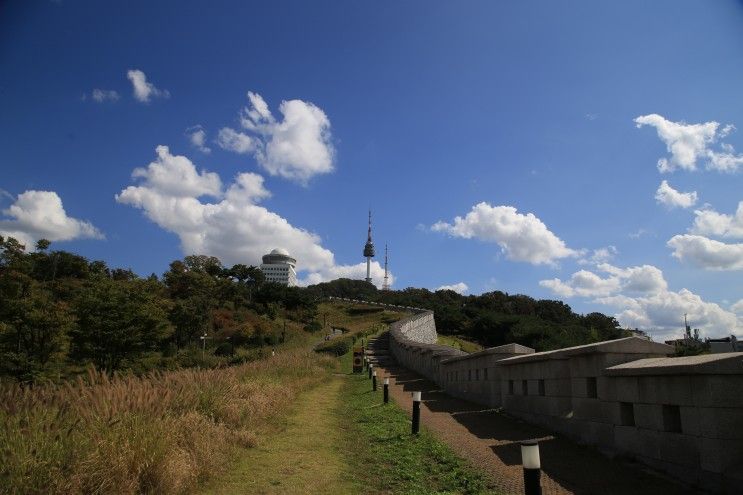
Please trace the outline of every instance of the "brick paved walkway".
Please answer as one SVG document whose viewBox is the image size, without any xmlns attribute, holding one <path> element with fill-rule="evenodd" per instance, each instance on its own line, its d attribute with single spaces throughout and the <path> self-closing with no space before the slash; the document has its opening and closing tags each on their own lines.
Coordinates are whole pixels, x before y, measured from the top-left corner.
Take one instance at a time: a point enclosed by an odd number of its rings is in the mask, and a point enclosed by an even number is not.
<svg viewBox="0 0 743 495">
<path fill-rule="evenodd" d="M 523 494 L 523 485 L 519 440 L 540 438 L 540 452 L 543 468 L 542 485 L 544 494 L 601 494 L 676 495 L 697 493 L 640 465 L 610 460 L 597 451 L 555 436 L 547 431 L 469 402 L 451 397 L 440 391 L 437 385 L 402 367 L 384 361 L 377 364 L 378 375 L 390 377 L 390 393 L 393 400 L 408 412 L 412 409 L 411 391 L 423 391 L 421 414 L 422 424 L 449 445 L 461 456 L 469 460 L 489 477 L 494 489 L 505 494 Z"/>
</svg>

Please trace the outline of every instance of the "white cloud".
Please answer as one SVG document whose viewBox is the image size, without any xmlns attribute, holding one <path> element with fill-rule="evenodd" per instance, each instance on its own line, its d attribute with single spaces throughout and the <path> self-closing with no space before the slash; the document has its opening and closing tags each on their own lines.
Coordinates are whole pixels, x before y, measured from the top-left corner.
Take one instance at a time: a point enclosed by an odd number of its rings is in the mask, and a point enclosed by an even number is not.
<svg viewBox="0 0 743 495">
<path fill-rule="evenodd" d="M 149 186 L 163 194 L 176 197 L 192 197 L 197 198 L 203 195 L 207 195 L 216 197 L 221 195 L 221 181 L 218 174 L 204 171 L 198 172 L 189 159 L 184 156 L 173 156 L 166 145 L 156 147 L 157 159 L 149 164 L 146 168 L 137 168 L 133 171 L 132 176 L 145 178 Z"/>
<path fill-rule="evenodd" d="M 620 279 L 622 284 L 622 290 L 631 292 L 642 293 L 653 293 L 667 290 L 667 283 L 664 278 L 661 270 L 652 265 L 644 265 L 625 268 L 620 268 L 605 263 L 598 266 L 599 269 L 611 275 Z"/>
<path fill-rule="evenodd" d="M 609 276 L 602 277 L 592 272 L 584 270 L 575 273 L 566 281 L 555 279 L 540 281 L 540 285 L 551 290 L 558 296 L 567 298 L 577 296 L 593 298 L 593 302 L 616 308 L 618 312 L 615 316 L 623 326 L 640 328 L 650 330 L 654 337 L 658 339 L 679 335 L 683 330 L 683 314 L 688 313 L 691 324 L 708 335 L 728 334 L 732 328 L 743 326 L 732 312 L 724 310 L 717 304 L 705 301 L 699 296 L 686 289 L 676 292 L 668 290 L 668 285 L 661 270 L 651 265 L 646 265 L 622 268 L 607 264 L 601 264 L 597 268 Z M 740 305 L 743 310 L 743 301 Z"/>
<path fill-rule="evenodd" d="M 735 329 L 741 329 L 741 325 L 736 315 L 721 308 L 718 304 L 705 301 L 698 295 L 684 288 L 677 292 L 667 290 L 640 297 L 614 296 L 599 298 L 594 301 L 619 309 L 619 313 L 615 315 L 622 326 L 635 327 L 652 330 L 652 335 L 657 339 L 681 337 L 683 332 L 683 317 L 686 313 L 691 327 L 700 329 L 703 336 L 711 337 L 730 334 Z"/>
<path fill-rule="evenodd" d="M 235 152 L 239 154 L 246 154 L 255 151 L 257 142 L 255 139 L 246 134 L 238 132 L 230 128 L 225 127 L 220 130 L 218 134 L 217 141 L 218 145 L 223 149 Z"/>
<path fill-rule="evenodd" d="M 711 148 L 718 140 L 727 136 L 735 129 L 733 125 L 727 125 L 720 129 L 720 123 L 712 121 L 701 124 L 687 124 L 683 122 L 672 122 L 657 114 L 636 117 L 634 121 L 638 128 L 648 125 L 655 127 L 659 138 L 664 142 L 671 157 L 659 159 L 657 165 L 660 172 L 672 172 L 678 169 L 692 171 L 697 169 L 697 162 L 705 159 L 705 167 L 709 170 L 714 170 L 726 172 L 735 172 L 743 162 L 743 155 L 737 155 L 733 147 L 721 142 L 720 151 Z"/>
<path fill-rule="evenodd" d="M 615 257 L 618 252 L 617 248 L 612 245 L 604 247 L 593 250 L 591 256 L 587 258 L 582 258 L 578 260 L 578 263 L 582 265 L 598 264 L 603 263 L 610 261 Z"/>
<path fill-rule="evenodd" d="M 650 234 L 650 230 L 649 232 L 648 230 L 643 228 L 640 228 L 636 231 L 628 234 L 628 237 L 632 239 L 638 239 L 646 235 Z"/>
<path fill-rule="evenodd" d="M 304 184 L 315 175 L 333 172 L 335 151 L 331 141 L 330 122 L 323 110 L 311 103 L 300 100 L 282 101 L 278 109 L 284 118 L 277 120 L 273 115 L 264 99 L 258 93 L 248 92 L 249 105 L 241 110 L 240 117 L 241 125 L 252 134 L 239 133 L 233 129 L 225 128 L 221 130 L 218 139 L 219 145 L 225 149 L 239 153 L 253 153 L 260 166 L 273 176 L 277 175 Z"/>
<path fill-rule="evenodd" d="M 711 270 L 738 270 L 743 269 L 743 243 L 729 244 L 707 238 L 703 236 L 686 234 L 673 236 L 666 244 L 675 251 L 671 254 L 682 261 L 687 261 L 697 266 Z"/>
<path fill-rule="evenodd" d="M 667 290 L 667 284 L 660 269 L 650 265 L 644 265 L 625 268 L 621 268 L 605 263 L 600 263 L 597 268 L 610 276 L 603 278 L 591 271 L 583 270 L 576 272 L 566 281 L 556 279 L 543 280 L 539 282 L 540 286 L 547 288 L 558 296 L 567 298 L 576 296 L 587 297 L 595 297 L 606 296 L 624 291 L 632 293 L 653 293 Z"/>
<path fill-rule="evenodd" d="M 535 264 L 553 264 L 559 259 L 572 256 L 579 256 L 579 252 L 567 247 L 564 242 L 549 230 L 541 220 L 531 213 L 521 214 L 512 206 L 493 206 L 483 202 L 474 206 L 465 217 L 455 217 L 453 224 L 439 221 L 430 228 L 437 232 L 445 232 L 453 236 L 469 239 L 476 238 L 484 241 L 497 243 L 509 259 L 516 261 L 523 261 Z"/>
<path fill-rule="evenodd" d="M 120 96 L 117 91 L 113 90 L 107 90 L 95 88 L 91 93 L 90 96 L 95 102 L 99 103 L 103 103 L 108 101 L 113 102 L 119 100 Z M 87 95 L 83 95 L 83 99 L 87 99 Z"/>
<path fill-rule="evenodd" d="M 743 317 L 743 299 L 741 299 L 734 303 L 730 306 L 730 310 L 735 313 L 742 317 Z"/>
<path fill-rule="evenodd" d="M 568 298 L 575 296 L 589 297 L 609 295 L 619 290 L 621 286 L 620 280 L 616 277 L 602 278 L 594 273 L 586 270 L 580 270 L 572 275 L 568 281 L 564 282 L 557 278 L 539 281 L 539 285 L 549 289 L 555 294 L 561 297 Z"/>
<path fill-rule="evenodd" d="M 365 264 L 336 266 L 333 253 L 321 245 L 320 238 L 315 234 L 293 226 L 285 219 L 257 203 L 270 196 L 263 183 L 263 177 L 253 173 L 240 173 L 223 193 L 218 174 L 204 171 L 198 172 L 192 162 L 184 156 L 171 155 L 167 146 L 157 146 L 157 159 L 144 168 L 135 169 L 133 177 L 141 180 L 140 184 L 127 187 L 115 196 L 118 202 L 142 209 L 146 216 L 160 227 L 179 236 L 184 254 L 204 254 L 216 256 L 226 264 L 260 264 L 262 255 L 277 247 L 286 248 L 298 261 L 298 270 L 307 272 L 304 283 L 314 283 L 343 276 L 363 279 L 365 275 Z M 374 281 L 381 283 L 383 269 L 375 261 L 372 265 Z M 211 202 L 199 199 L 202 195 L 216 198 Z"/>
<path fill-rule="evenodd" d="M 54 191 L 45 191 L 29 190 L 19 195 L 15 202 L 9 207 L 2 211 L 4 215 L 13 219 L 0 219 L 0 235 L 14 237 L 29 248 L 38 240 L 43 238 L 52 241 L 64 241 L 82 238 L 104 239 L 104 235 L 88 221 L 80 220 L 68 216 L 63 206 L 61 198 Z"/>
<path fill-rule="evenodd" d="M 693 234 L 718 236 L 725 238 L 743 238 L 743 200 L 738 205 L 737 209 L 734 215 L 722 214 L 708 207 L 703 208 L 695 211 L 695 219 L 691 231 Z"/>
<path fill-rule="evenodd" d="M 186 129 L 185 134 L 188 138 L 191 145 L 203 153 L 208 154 L 211 152 L 211 149 L 205 145 L 206 141 L 206 132 L 201 125 L 196 125 Z"/>
<path fill-rule="evenodd" d="M 450 290 L 460 294 L 465 294 L 470 290 L 467 284 L 463 282 L 459 282 L 454 284 L 448 285 L 443 285 L 437 288 L 436 291 L 443 290 Z"/>
<path fill-rule="evenodd" d="M 145 73 L 140 70 L 135 69 L 127 71 L 127 77 L 132 84 L 135 98 L 140 102 L 147 103 L 153 98 L 169 98 L 170 94 L 168 90 L 162 90 L 155 87 L 152 83 L 148 82 Z"/>
<path fill-rule="evenodd" d="M 695 205 L 698 199 L 698 196 L 696 191 L 686 193 L 680 192 L 671 187 L 666 180 L 663 180 L 657 190 L 655 196 L 657 202 L 666 206 L 669 208 L 674 208 L 678 207 L 683 208 L 688 208 Z"/>
</svg>

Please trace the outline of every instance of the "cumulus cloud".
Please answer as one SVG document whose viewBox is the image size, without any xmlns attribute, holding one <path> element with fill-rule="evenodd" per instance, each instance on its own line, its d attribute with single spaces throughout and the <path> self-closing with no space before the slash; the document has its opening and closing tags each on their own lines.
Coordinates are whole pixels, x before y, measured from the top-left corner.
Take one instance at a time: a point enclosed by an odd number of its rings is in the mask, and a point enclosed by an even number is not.
<svg viewBox="0 0 743 495">
<path fill-rule="evenodd" d="M 740 299 L 740 300 L 730 306 L 730 310 L 740 316 L 743 316 L 743 299 Z"/>
<path fill-rule="evenodd" d="M 108 90 L 95 88 L 90 94 L 91 99 L 98 103 L 110 102 L 114 102 L 119 100 L 120 96 L 117 91 L 113 90 Z M 87 100 L 88 96 L 87 94 L 84 94 L 82 99 Z"/>
<path fill-rule="evenodd" d="M 127 77 L 132 84 L 135 98 L 140 102 L 147 103 L 154 98 L 169 98 L 170 94 L 168 90 L 163 90 L 156 87 L 151 83 L 147 81 L 147 77 L 143 71 L 136 69 L 127 71 Z"/>
<path fill-rule="evenodd" d="M 252 153 L 262 168 L 272 175 L 279 176 L 304 184 L 315 175 L 333 172 L 335 151 L 331 141 L 330 121 L 323 110 L 311 103 L 296 99 L 281 102 L 279 108 L 282 118 L 276 119 L 263 98 L 258 93 L 248 92 L 249 105 L 241 110 L 240 120 L 242 127 L 251 134 L 240 133 L 230 128 L 221 129 L 217 142 L 222 148 L 240 153 Z"/>
<path fill-rule="evenodd" d="M 659 171 L 663 173 L 672 172 L 678 169 L 691 171 L 696 170 L 699 161 L 704 161 L 706 169 L 727 172 L 735 172 L 743 162 L 743 155 L 736 154 L 734 148 L 729 144 L 721 143 L 717 149 L 712 148 L 720 140 L 736 129 L 731 125 L 726 125 L 721 128 L 718 122 L 712 121 L 700 124 L 687 124 L 683 122 L 673 122 L 657 114 L 650 114 L 635 118 L 634 122 L 638 128 L 648 125 L 655 128 L 659 137 L 666 145 L 670 158 L 660 158 L 657 163 Z"/>
<path fill-rule="evenodd" d="M 674 208 L 678 207 L 683 208 L 689 208 L 695 205 L 698 199 L 697 191 L 687 192 L 682 192 L 678 191 L 669 185 L 667 181 L 663 180 L 657 190 L 655 196 L 656 201 L 660 204 L 662 204 L 669 208 Z"/>
<path fill-rule="evenodd" d="M 223 128 L 218 132 L 217 143 L 223 149 L 240 154 L 246 154 L 255 151 L 256 147 L 257 141 L 248 135 L 234 130 L 230 128 Z"/>
<path fill-rule="evenodd" d="M 117 202 L 141 209 L 148 218 L 162 228 L 178 235 L 184 254 L 204 254 L 216 256 L 226 264 L 260 264 L 262 255 L 277 247 L 286 248 L 298 261 L 298 270 L 308 272 L 303 283 L 315 283 L 340 277 L 365 278 L 365 264 L 351 265 L 336 265 L 333 253 L 322 246 L 320 238 L 314 233 L 293 226 L 285 219 L 257 203 L 271 195 L 265 188 L 263 176 L 253 173 L 241 173 L 224 189 L 218 174 L 198 170 L 187 157 L 173 155 L 167 146 L 157 146 L 157 158 L 146 167 L 135 169 L 132 175 L 139 184 L 126 187 L 116 197 Z M 372 266 L 375 282 L 383 277 L 383 270 L 376 261 Z"/>
<path fill-rule="evenodd" d="M 13 204 L 3 211 L 4 216 L 11 218 L 0 219 L 0 235 L 15 238 L 28 247 L 32 246 L 36 241 L 43 238 L 52 241 L 64 241 L 82 238 L 104 239 L 104 235 L 88 221 L 81 220 L 68 216 L 65 210 L 61 199 L 56 192 L 48 191 L 29 190 L 19 195 Z"/>
<path fill-rule="evenodd" d="M 677 292 L 667 290 L 639 297 L 629 297 L 621 295 L 599 298 L 594 301 L 615 308 L 620 312 L 615 315 L 621 325 L 629 327 L 637 327 L 652 330 L 652 335 L 657 339 L 680 337 L 683 331 L 683 315 L 687 314 L 691 326 L 700 329 L 703 336 L 712 337 L 722 335 L 728 335 L 731 331 L 740 330 L 742 325 L 734 313 L 725 310 L 715 303 L 705 301 L 698 295 L 685 288 Z"/>
<path fill-rule="evenodd" d="M 436 232 L 444 232 L 456 237 L 468 239 L 475 238 L 483 241 L 497 243 L 505 253 L 508 259 L 516 261 L 524 261 L 533 264 L 554 264 L 558 259 L 580 255 L 578 251 L 568 248 L 564 242 L 548 229 L 544 223 L 532 213 L 520 214 L 513 206 L 492 206 L 485 201 L 474 206 L 470 212 L 464 217 L 457 216 L 451 224 L 440 220 L 430 228 Z"/>
<path fill-rule="evenodd" d="M 454 284 L 448 285 L 443 285 L 437 288 L 436 291 L 443 290 L 450 290 L 460 294 L 465 294 L 468 292 L 469 288 L 467 284 L 463 282 L 459 282 Z"/>
<path fill-rule="evenodd" d="M 596 267 L 602 272 L 606 273 L 607 277 L 602 277 L 593 272 L 586 270 L 575 272 L 566 282 L 557 278 L 539 281 L 540 286 L 550 289 L 556 295 L 567 298 L 576 296 L 587 297 L 607 296 L 622 291 L 633 293 L 650 293 L 667 290 L 667 284 L 662 273 L 658 268 L 651 265 L 646 265 L 624 268 L 619 268 L 607 263 L 601 263 Z"/>
<path fill-rule="evenodd" d="M 201 125 L 196 125 L 186 129 L 185 134 L 188 138 L 191 145 L 203 153 L 208 154 L 212 151 L 206 144 L 206 132 Z"/>
<path fill-rule="evenodd" d="M 732 215 L 719 213 L 712 208 L 706 207 L 695 211 L 695 220 L 690 232 L 695 234 L 716 236 L 726 238 L 743 238 L 743 201 L 738 204 L 736 212 Z"/>
<path fill-rule="evenodd" d="M 683 234 L 672 237 L 666 244 L 675 251 L 671 254 L 682 261 L 686 261 L 708 270 L 738 270 L 743 269 L 743 243 L 733 243 L 729 244 L 698 235 Z"/>
<path fill-rule="evenodd" d="M 687 312 L 693 326 L 699 328 L 707 335 L 727 334 L 731 329 L 741 325 L 733 311 L 726 311 L 717 304 L 705 301 L 698 295 L 684 288 L 677 292 L 670 290 L 661 270 L 651 265 L 645 265 L 622 268 L 607 264 L 601 264 L 597 268 L 607 275 L 603 277 L 584 269 L 575 273 L 567 280 L 554 279 L 540 281 L 541 286 L 549 289 L 558 296 L 567 298 L 576 296 L 592 298 L 593 302 L 613 307 L 618 311 L 615 316 L 622 326 L 637 327 L 650 330 L 655 338 L 665 338 L 680 334 L 683 330 L 682 315 Z"/>
</svg>

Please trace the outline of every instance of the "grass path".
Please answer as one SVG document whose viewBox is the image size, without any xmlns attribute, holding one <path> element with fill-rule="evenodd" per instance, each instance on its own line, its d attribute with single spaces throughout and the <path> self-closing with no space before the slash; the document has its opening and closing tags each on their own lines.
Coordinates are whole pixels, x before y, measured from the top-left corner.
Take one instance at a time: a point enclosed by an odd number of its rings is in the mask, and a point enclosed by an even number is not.
<svg viewBox="0 0 743 495">
<path fill-rule="evenodd" d="M 359 492 L 353 483 L 349 468 L 344 460 L 343 441 L 344 432 L 340 426 L 337 412 L 339 408 L 340 390 L 344 381 L 343 376 L 331 375 L 327 382 L 299 396 L 292 412 L 288 418 L 285 430 L 265 438 L 264 442 L 257 447 L 246 451 L 229 473 L 205 488 L 204 494 L 351 494 Z"/>
</svg>

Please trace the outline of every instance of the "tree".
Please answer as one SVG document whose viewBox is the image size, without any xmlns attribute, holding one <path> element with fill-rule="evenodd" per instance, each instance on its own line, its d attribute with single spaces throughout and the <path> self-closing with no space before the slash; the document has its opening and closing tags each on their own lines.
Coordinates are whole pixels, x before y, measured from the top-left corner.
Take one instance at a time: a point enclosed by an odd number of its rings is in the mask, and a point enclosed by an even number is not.
<svg viewBox="0 0 743 495">
<path fill-rule="evenodd" d="M 21 298 L 3 299 L 1 312 L 2 316 L 0 326 L 0 370 L 15 377 L 20 381 L 32 382 L 48 376 L 61 364 L 66 354 L 68 343 L 68 331 L 73 327 L 74 319 L 66 303 L 54 301 L 48 292 L 44 290 L 37 284 L 33 284 Z"/>
<path fill-rule="evenodd" d="M 132 360 L 147 352 L 157 349 L 161 341 L 169 335 L 171 330 L 166 311 L 167 303 L 159 297 L 157 287 L 153 287 L 150 282 L 141 280 L 127 281 L 117 281 L 109 279 L 100 279 L 89 282 L 74 305 L 79 326 L 73 331 L 73 356 L 78 359 L 91 361 L 99 368 L 111 372 L 122 367 L 125 360 Z"/>
</svg>

